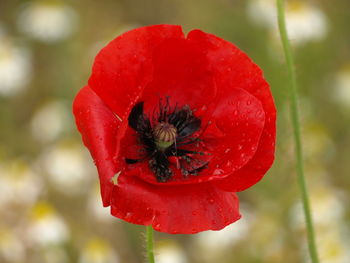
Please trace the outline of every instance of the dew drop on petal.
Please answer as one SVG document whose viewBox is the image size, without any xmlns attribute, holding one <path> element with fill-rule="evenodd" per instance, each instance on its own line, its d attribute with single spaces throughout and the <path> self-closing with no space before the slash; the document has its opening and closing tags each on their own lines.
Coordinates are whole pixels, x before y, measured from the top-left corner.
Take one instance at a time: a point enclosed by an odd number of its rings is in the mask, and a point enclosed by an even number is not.
<svg viewBox="0 0 350 263">
<path fill-rule="evenodd" d="M 125 216 L 125 219 L 130 219 L 132 215 L 132 213 L 131 212 L 127 212 Z"/>
<path fill-rule="evenodd" d="M 227 161 L 226 165 L 224 165 L 228 168 L 233 166 L 231 165 L 233 165 L 231 161 Z"/>
<path fill-rule="evenodd" d="M 213 171 L 213 175 L 219 175 L 223 174 L 224 171 L 221 169 L 216 169 Z"/>
</svg>

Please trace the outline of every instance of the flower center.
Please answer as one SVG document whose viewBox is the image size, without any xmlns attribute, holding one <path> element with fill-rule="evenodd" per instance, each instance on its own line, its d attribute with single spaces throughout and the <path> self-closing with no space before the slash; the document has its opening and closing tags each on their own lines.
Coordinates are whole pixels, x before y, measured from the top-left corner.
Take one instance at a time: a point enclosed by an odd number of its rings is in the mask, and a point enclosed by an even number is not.
<svg viewBox="0 0 350 263">
<path fill-rule="evenodd" d="M 191 175 L 198 175 L 200 171 L 207 167 L 208 162 L 200 159 L 196 155 L 204 155 L 203 152 L 191 150 L 190 147 L 197 147 L 201 140 L 194 135 L 200 128 L 201 124 L 201 120 L 195 116 L 189 106 L 186 105 L 181 108 L 175 107 L 171 108 L 168 97 L 164 106 L 161 99 L 159 105 L 159 111 L 150 118 L 143 112 L 143 102 L 137 103 L 132 109 L 128 118 L 128 125 L 137 132 L 138 139 L 138 143 L 143 146 L 142 152 L 145 154 L 138 159 L 133 159 L 125 158 L 126 164 L 135 164 L 135 163 L 148 160 L 149 167 L 159 182 L 166 182 L 174 176 L 173 170 L 178 169 L 185 178 Z M 176 162 L 172 164 L 172 157 L 175 157 Z"/>
<path fill-rule="evenodd" d="M 155 139 L 155 143 L 158 149 L 162 151 L 163 151 L 169 147 L 175 142 L 177 133 L 177 129 L 172 124 L 165 122 L 161 122 L 155 126 L 153 130 L 153 134 Z"/>
</svg>

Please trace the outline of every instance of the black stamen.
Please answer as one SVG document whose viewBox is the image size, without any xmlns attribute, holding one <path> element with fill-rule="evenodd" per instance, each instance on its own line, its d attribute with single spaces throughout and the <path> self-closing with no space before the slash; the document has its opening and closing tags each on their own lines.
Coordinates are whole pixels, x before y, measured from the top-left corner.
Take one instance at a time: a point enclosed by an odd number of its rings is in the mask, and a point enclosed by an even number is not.
<svg viewBox="0 0 350 263">
<path fill-rule="evenodd" d="M 197 159 L 192 155 L 203 155 L 206 153 L 184 149 L 178 149 L 182 146 L 197 143 L 195 146 L 198 147 L 198 142 L 202 139 L 189 137 L 199 130 L 201 125 L 201 120 L 195 116 L 189 106 L 186 105 L 179 109 L 177 103 L 173 109 L 170 105 L 169 97 L 165 97 L 165 104 L 160 98 L 158 114 L 155 110 L 151 120 L 144 114 L 144 102 L 137 103 L 132 109 L 128 119 L 129 126 L 137 132 L 138 143 L 144 146 L 142 157 L 139 159 L 126 158 L 125 161 L 128 164 L 134 164 L 143 161 L 147 158 L 149 159 L 149 167 L 154 173 L 158 182 L 167 182 L 173 175 L 173 170 L 169 167 L 175 164 L 171 164 L 168 158 L 172 156 L 178 157 L 180 167 L 175 166 L 175 168 L 180 169 L 183 176 L 196 175 L 206 167 L 208 163 L 202 160 Z M 174 143 L 161 147 L 154 134 L 159 134 L 153 130 L 162 125 L 168 125 L 172 125 L 168 127 L 174 127 L 176 133 Z"/>
<path fill-rule="evenodd" d="M 129 164 L 134 164 L 141 161 L 143 159 L 135 159 L 125 158 L 126 163 Z"/>
<path fill-rule="evenodd" d="M 128 122 L 129 126 L 133 128 L 134 130 L 138 131 L 139 123 L 142 122 L 143 116 L 143 108 L 144 104 L 143 102 L 139 102 L 133 107 L 128 118 Z"/>
</svg>

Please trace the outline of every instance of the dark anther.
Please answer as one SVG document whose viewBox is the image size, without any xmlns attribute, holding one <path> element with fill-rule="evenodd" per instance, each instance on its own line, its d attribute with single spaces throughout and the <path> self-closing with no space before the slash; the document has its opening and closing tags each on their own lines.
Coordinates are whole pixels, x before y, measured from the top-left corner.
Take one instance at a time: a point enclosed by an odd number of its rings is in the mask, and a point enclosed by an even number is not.
<svg viewBox="0 0 350 263">
<path fill-rule="evenodd" d="M 128 164 L 134 164 L 142 160 L 140 159 L 133 159 L 125 158 L 125 162 Z"/>
<path fill-rule="evenodd" d="M 128 164 L 134 164 L 148 159 L 150 168 L 159 182 L 167 182 L 173 175 L 173 169 L 179 169 L 185 178 L 189 175 L 198 175 L 199 172 L 206 168 L 208 163 L 195 158 L 195 155 L 204 155 L 204 152 L 193 151 L 186 149 L 180 149 L 179 147 L 196 143 L 196 146 L 201 140 L 198 138 L 190 137 L 201 128 L 201 120 L 195 116 L 189 106 L 186 105 L 180 109 L 176 106 L 172 108 L 167 96 L 164 103 L 161 99 L 159 105 L 159 112 L 152 117 L 152 121 L 144 112 L 144 102 L 137 103 L 132 109 L 128 119 L 129 126 L 137 132 L 138 143 L 143 146 L 143 151 L 147 158 L 134 159 L 126 158 L 125 161 Z M 169 162 L 169 157 L 174 156 L 178 158 L 180 167 Z"/>
</svg>

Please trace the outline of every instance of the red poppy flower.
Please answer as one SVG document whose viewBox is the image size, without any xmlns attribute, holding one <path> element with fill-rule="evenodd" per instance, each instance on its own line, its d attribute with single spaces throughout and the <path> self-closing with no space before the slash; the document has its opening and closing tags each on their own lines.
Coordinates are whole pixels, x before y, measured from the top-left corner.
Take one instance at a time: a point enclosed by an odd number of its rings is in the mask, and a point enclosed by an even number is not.
<svg viewBox="0 0 350 263">
<path fill-rule="evenodd" d="M 275 140 L 275 108 L 268 84 L 263 78 L 261 70 L 239 49 L 225 40 L 198 30 L 191 31 L 186 38 L 180 26 L 168 25 L 159 25 L 135 29 L 116 38 L 100 51 L 95 60 L 88 85 L 81 90 L 75 99 L 73 108 L 77 126 L 82 135 L 84 143 L 90 151 L 98 169 L 104 206 L 111 206 L 111 214 L 134 224 L 152 225 L 155 230 L 170 233 L 194 233 L 210 229 L 219 230 L 240 218 L 238 198 L 235 193 L 251 186 L 260 180 L 272 164 L 274 158 Z"/>
</svg>

